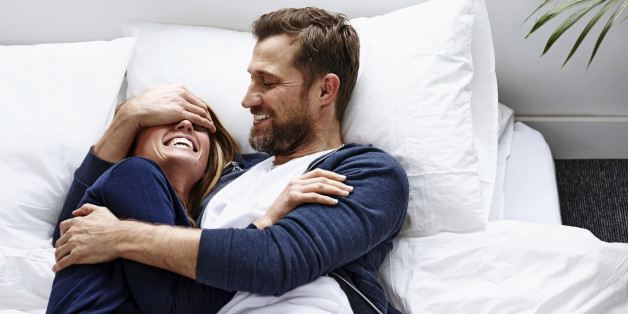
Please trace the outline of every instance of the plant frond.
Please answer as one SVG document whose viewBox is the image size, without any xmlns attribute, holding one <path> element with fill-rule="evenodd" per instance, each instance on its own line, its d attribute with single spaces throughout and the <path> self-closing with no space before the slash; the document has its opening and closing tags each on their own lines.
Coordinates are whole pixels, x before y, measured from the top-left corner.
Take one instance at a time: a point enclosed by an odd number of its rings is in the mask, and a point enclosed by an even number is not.
<svg viewBox="0 0 628 314">
<path fill-rule="evenodd" d="M 558 38 L 575 23 L 583 16 L 599 5 L 605 2 L 607 0 L 594 0 L 596 1 L 591 1 L 588 5 L 580 9 L 567 18 L 564 22 L 559 25 L 556 30 L 552 33 L 547 42 L 544 50 L 542 54 L 543 55 L 547 52 Z"/>
<path fill-rule="evenodd" d="M 622 23 L 627 20 L 628 20 L 628 13 L 622 20 L 620 23 Z"/>
<path fill-rule="evenodd" d="M 602 41 L 606 35 L 608 31 L 619 17 L 619 16 L 624 10 L 628 5 L 628 0 L 624 0 L 616 10 L 607 23 L 600 34 L 596 43 L 592 54 L 588 64 L 587 67 L 587 70 L 590 65 L 597 52 L 600 45 Z"/>
<path fill-rule="evenodd" d="M 526 22 L 536 13 L 548 4 L 556 0 L 545 0 L 544 3 L 543 3 L 532 12 L 524 21 L 524 23 Z"/>
<path fill-rule="evenodd" d="M 580 35 L 577 40 L 563 64 L 562 67 L 569 61 L 584 39 L 592 28 L 599 20 L 618 0 L 611 0 L 606 3 L 593 17 L 586 26 Z"/>
<path fill-rule="evenodd" d="M 587 2 L 593 1 L 595 0 L 570 0 L 554 8 L 549 10 L 542 15 L 536 22 L 531 29 L 526 37 L 527 38 L 534 32 L 546 23 L 555 17 L 559 14 L 569 9 Z"/>
</svg>

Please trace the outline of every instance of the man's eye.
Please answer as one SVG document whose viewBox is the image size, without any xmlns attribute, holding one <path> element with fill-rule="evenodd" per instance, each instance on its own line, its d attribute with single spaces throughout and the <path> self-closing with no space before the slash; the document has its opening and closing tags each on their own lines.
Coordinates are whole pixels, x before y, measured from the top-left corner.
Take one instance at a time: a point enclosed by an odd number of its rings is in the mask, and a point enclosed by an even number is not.
<svg viewBox="0 0 628 314">
<path fill-rule="evenodd" d="M 268 82 L 264 81 L 263 84 L 265 86 L 271 86 L 275 84 L 271 82 Z"/>
</svg>

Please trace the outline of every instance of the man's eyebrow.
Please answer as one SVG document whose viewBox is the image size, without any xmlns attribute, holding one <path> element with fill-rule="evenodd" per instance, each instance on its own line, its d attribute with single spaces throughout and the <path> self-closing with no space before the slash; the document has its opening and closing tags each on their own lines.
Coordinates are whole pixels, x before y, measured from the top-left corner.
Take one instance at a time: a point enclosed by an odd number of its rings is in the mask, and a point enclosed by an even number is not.
<svg viewBox="0 0 628 314">
<path fill-rule="evenodd" d="M 279 76 L 267 70 L 257 70 L 253 71 L 247 71 L 252 75 L 269 76 L 274 78 L 278 78 Z"/>
</svg>

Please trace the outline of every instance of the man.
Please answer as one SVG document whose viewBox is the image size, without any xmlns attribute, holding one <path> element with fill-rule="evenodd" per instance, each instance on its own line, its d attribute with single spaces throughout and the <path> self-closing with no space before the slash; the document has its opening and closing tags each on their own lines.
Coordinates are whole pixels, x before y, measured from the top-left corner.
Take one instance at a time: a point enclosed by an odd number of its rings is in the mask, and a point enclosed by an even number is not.
<svg viewBox="0 0 628 314">
<path fill-rule="evenodd" d="M 392 247 L 392 240 L 398 233 L 404 220 L 408 199 L 408 183 L 403 169 L 392 157 L 372 147 L 341 143 L 340 122 L 357 78 L 359 55 L 359 41 L 357 35 L 344 16 L 331 14 L 318 8 L 280 10 L 263 16 L 253 24 L 253 33 L 258 38 L 248 70 L 252 81 L 241 104 L 255 116 L 249 141 L 253 148 L 274 156 L 251 167 L 245 163 L 244 170 L 234 169 L 224 174 L 219 190 L 211 195 L 208 206 L 200 218 L 201 229 L 180 228 L 117 220 L 106 208 L 86 205 L 77 210 L 79 217 L 61 223 L 61 236 L 57 243 L 55 272 L 74 264 L 102 263 L 120 257 L 174 272 L 211 286 L 231 291 L 245 291 L 266 295 L 280 295 L 329 275 L 336 281 L 324 281 L 323 289 L 341 288 L 355 313 L 396 312 L 387 302 L 384 291 L 377 281 L 378 268 Z M 93 160 L 94 166 L 83 176 L 95 179 L 109 165 L 124 158 L 134 136 L 140 128 L 177 121 L 184 117 L 194 123 L 211 128 L 211 119 L 202 108 L 202 101 L 181 86 L 169 86 L 154 89 L 129 101 L 87 158 Z M 332 207 L 315 204 L 304 204 L 265 230 L 247 227 L 272 197 L 265 197 L 285 187 L 292 177 L 314 168 L 330 170 L 347 177 L 345 183 L 355 188 L 350 196 L 338 198 L 338 203 Z M 71 192 L 69 198 L 81 198 Z"/>
</svg>

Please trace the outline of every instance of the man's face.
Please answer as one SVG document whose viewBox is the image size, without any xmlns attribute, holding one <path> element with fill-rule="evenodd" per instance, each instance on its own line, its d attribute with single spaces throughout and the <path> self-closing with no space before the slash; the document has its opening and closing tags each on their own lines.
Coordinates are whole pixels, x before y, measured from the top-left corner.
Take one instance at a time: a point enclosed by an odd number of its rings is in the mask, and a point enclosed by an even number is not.
<svg viewBox="0 0 628 314">
<path fill-rule="evenodd" d="M 312 91 L 303 89 L 303 77 L 300 71 L 293 66 L 292 60 L 296 47 L 289 44 L 290 38 L 284 34 L 270 37 L 258 42 L 255 47 L 248 71 L 251 75 L 251 83 L 242 102 L 243 107 L 248 108 L 254 116 L 254 120 L 250 135 L 249 142 L 254 149 L 276 156 L 284 156 L 293 152 L 300 146 L 306 145 L 312 138 L 313 123 L 309 98 Z"/>
</svg>

